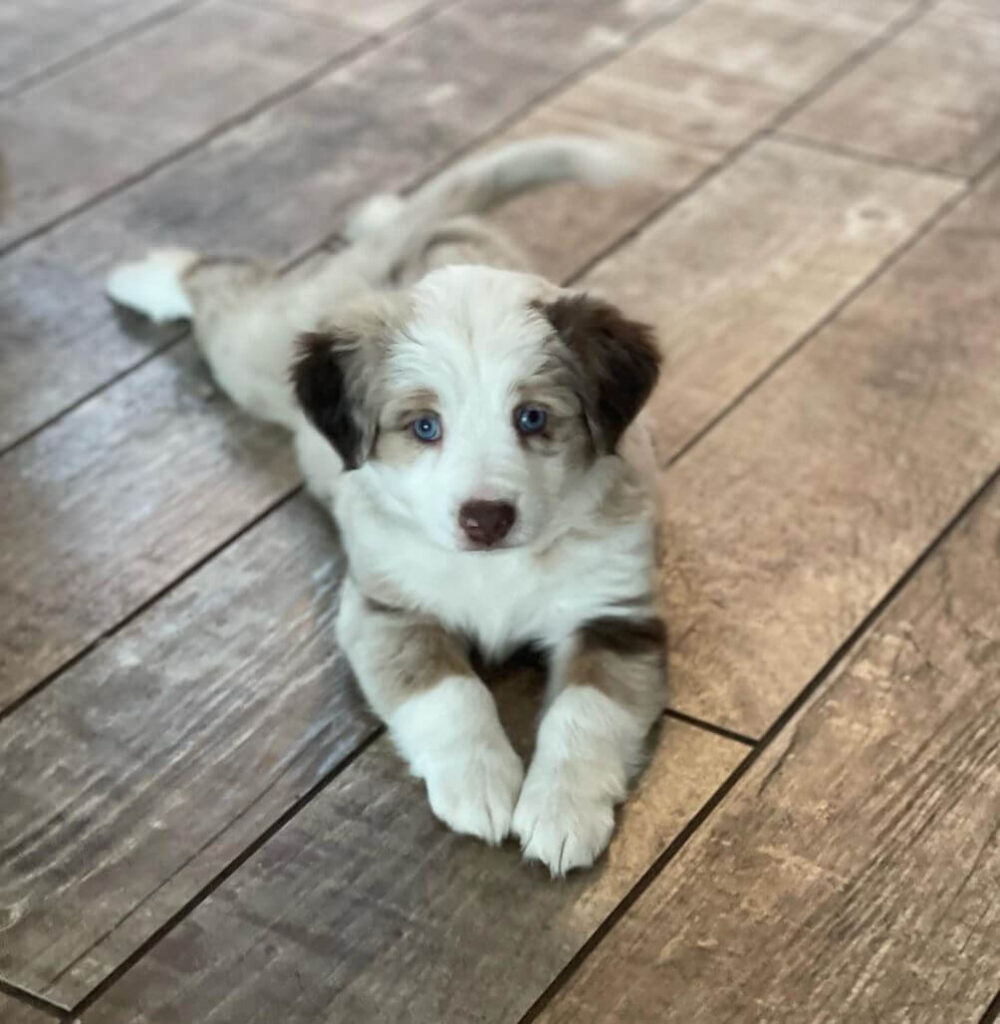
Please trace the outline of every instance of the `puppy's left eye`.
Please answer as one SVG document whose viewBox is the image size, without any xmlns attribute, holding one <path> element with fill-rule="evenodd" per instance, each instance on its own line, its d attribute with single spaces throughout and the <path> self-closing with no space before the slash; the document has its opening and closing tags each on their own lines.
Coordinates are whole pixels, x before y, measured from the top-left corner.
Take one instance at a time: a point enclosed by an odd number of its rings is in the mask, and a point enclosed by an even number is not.
<svg viewBox="0 0 1000 1024">
<path fill-rule="evenodd" d="M 440 418 L 435 414 L 427 413 L 412 422 L 410 428 L 415 437 L 424 443 L 433 443 L 439 440 L 442 432 Z"/>
<path fill-rule="evenodd" d="M 515 424 L 519 432 L 523 434 L 537 434 L 545 428 L 547 421 L 547 412 L 538 406 L 529 404 L 519 407 L 515 412 Z"/>
</svg>

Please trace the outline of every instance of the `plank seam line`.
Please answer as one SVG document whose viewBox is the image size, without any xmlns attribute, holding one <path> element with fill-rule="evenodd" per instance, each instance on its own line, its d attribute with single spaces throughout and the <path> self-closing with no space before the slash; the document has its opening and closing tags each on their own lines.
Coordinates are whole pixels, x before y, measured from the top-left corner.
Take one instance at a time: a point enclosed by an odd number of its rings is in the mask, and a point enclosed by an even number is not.
<svg viewBox="0 0 1000 1024">
<path fill-rule="evenodd" d="M 368 54 L 462 1 L 458 0 L 443 0 L 397 23 L 386 30 L 361 37 L 356 43 L 321 62 L 309 71 L 294 78 L 280 88 L 268 94 L 240 112 L 220 121 L 216 125 L 173 150 L 64 211 L 0 246 L 0 257 L 4 257 L 36 239 L 154 175 L 313 85 L 342 67 Z"/>
<path fill-rule="evenodd" d="M 793 99 L 770 119 L 727 152 L 720 160 L 706 168 L 687 185 L 655 206 L 631 228 L 593 256 L 567 280 L 565 284 L 573 284 L 615 253 L 641 236 L 659 219 L 728 169 L 750 149 L 779 130 L 794 116 L 865 61 L 873 54 L 896 39 L 899 35 L 925 15 L 940 0 L 918 0 L 915 4 L 877 33 L 799 96 Z"/>
<path fill-rule="evenodd" d="M 967 183 L 970 177 L 938 167 L 922 166 L 899 158 L 882 155 L 855 148 L 847 144 L 829 142 L 785 129 L 775 129 L 767 134 L 778 140 L 806 149 L 851 159 L 864 164 L 937 178 L 947 182 L 958 183 Z"/>
<path fill-rule="evenodd" d="M 75 1017 L 83 1013 L 144 956 L 154 946 L 201 903 L 209 897 L 248 860 L 331 783 L 354 763 L 385 731 L 384 726 L 377 726 L 336 764 L 325 773 L 222 869 L 141 943 L 73 1007 L 70 1016 Z"/>
<path fill-rule="evenodd" d="M 114 636 L 217 556 L 290 500 L 304 488 L 301 482 L 269 501 L 263 509 L 241 525 L 237 530 L 185 568 L 166 584 L 144 600 L 120 619 L 109 626 L 77 652 L 0 710 L 0 723 L 31 699 L 45 689 L 56 679 L 79 663 L 96 649 Z"/>
<path fill-rule="evenodd" d="M 17 1003 L 29 1006 L 58 1020 L 63 1021 L 69 1020 L 72 1016 L 69 1012 L 28 990 L 14 984 L 0 976 L 0 993 Z"/>
<path fill-rule="evenodd" d="M 720 410 L 712 417 L 662 464 L 660 468 L 667 468 L 685 456 L 728 417 L 736 407 L 742 404 L 866 291 L 920 243 L 972 194 L 981 180 L 1000 165 L 1000 151 L 952 195 L 948 197 L 918 225 L 911 235 L 885 256 L 873 269 L 851 288 L 821 317 L 752 380 Z"/>
<path fill-rule="evenodd" d="M 366 26 L 362 22 L 352 20 L 350 12 L 346 15 L 340 14 L 328 13 L 321 11 L 317 13 L 307 9 L 301 9 L 294 6 L 283 6 L 279 8 L 273 7 L 268 9 L 282 12 L 285 16 L 313 26 L 317 28 L 328 28 L 333 24 L 347 25 L 365 33 L 369 33 L 376 30 Z M 250 10 L 261 10 L 259 0 L 228 0 L 234 5 Z M 379 31 L 389 31 L 401 22 L 394 22 Z"/>
<path fill-rule="evenodd" d="M 54 61 L 45 67 L 29 73 L 0 90 L 0 101 L 7 101 L 23 95 L 34 88 L 87 61 L 94 56 L 111 51 L 118 45 L 162 23 L 169 21 L 198 6 L 204 4 L 207 0 L 181 0 L 141 19 Z"/>
<path fill-rule="evenodd" d="M 752 737 L 708 720 L 697 717 L 668 706 L 664 711 L 664 715 L 734 742 L 754 748 L 759 741 Z"/>
<path fill-rule="evenodd" d="M 501 119 L 487 130 L 478 134 L 399 188 L 405 194 L 413 191 L 458 162 L 468 153 L 527 116 L 530 112 L 642 40 L 647 35 L 678 19 L 705 0 L 687 0 L 686 5 L 682 4 L 645 23 L 625 38 L 623 43 L 596 57 L 570 72 Z M 0 450 L 0 458 L 30 440 L 123 379 L 182 342 L 190 335 L 190 327 L 184 327 L 177 333 L 153 347 L 145 355 L 78 397 L 47 418 L 16 437 Z M 279 273 L 286 273 L 338 242 L 340 230 L 327 234 L 278 265 Z M 437 10 L 442 11 L 455 5 L 460 0 L 451 0 Z"/>
<path fill-rule="evenodd" d="M 71 961 L 64 966 L 47 981 L 49 990 L 66 976 L 131 918 L 140 913 L 149 902 L 154 899 L 175 879 L 240 821 L 252 813 L 257 806 L 267 798 L 293 768 L 295 757 L 283 769 L 244 806 L 209 836 L 177 866 L 170 875 L 164 878 L 108 927 Z M 360 722 L 358 736 L 352 741 L 358 744 L 368 741 L 372 730 L 378 727 L 378 723 Z M 336 770 L 344 758 L 354 754 L 351 747 L 328 771 Z"/>
<path fill-rule="evenodd" d="M 834 651 L 817 673 L 785 708 L 750 751 L 668 846 L 655 860 L 565 965 L 519 1020 L 518 1024 L 531 1024 L 562 990 L 583 963 L 626 915 L 701 826 L 808 702 L 845 661 L 872 626 L 884 615 L 907 585 L 964 520 L 967 515 L 992 487 L 1000 483 L 1000 466 L 996 466 L 910 565 Z M 999 992 L 978 1024 L 993 1024 L 1000 1012 Z"/>
</svg>

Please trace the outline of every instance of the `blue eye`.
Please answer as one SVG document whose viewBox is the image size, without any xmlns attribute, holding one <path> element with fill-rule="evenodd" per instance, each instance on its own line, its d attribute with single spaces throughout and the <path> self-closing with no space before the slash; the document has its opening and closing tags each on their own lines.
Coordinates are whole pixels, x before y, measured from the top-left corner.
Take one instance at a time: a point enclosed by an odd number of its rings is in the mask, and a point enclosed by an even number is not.
<svg viewBox="0 0 1000 1024">
<path fill-rule="evenodd" d="M 435 414 L 425 414 L 411 423 L 411 430 L 415 437 L 424 443 L 433 443 L 441 438 L 441 427 L 440 418 Z"/>
<path fill-rule="evenodd" d="M 528 404 L 520 407 L 515 411 L 515 423 L 518 430 L 523 434 L 537 434 L 545 428 L 547 421 L 547 414 L 545 410 L 537 406 Z"/>
</svg>

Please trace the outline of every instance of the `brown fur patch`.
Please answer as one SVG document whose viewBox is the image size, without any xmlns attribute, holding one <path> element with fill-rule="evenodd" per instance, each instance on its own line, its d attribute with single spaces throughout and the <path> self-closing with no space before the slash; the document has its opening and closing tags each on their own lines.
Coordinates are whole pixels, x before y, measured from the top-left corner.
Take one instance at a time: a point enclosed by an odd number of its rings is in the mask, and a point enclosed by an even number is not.
<svg viewBox="0 0 1000 1024">
<path fill-rule="evenodd" d="M 446 631 L 434 620 L 366 598 L 366 608 L 373 620 L 369 625 L 378 631 L 370 637 L 373 659 L 368 669 L 378 681 L 387 704 L 391 707 L 451 676 L 473 676 L 474 671 L 462 640 Z"/>
<path fill-rule="evenodd" d="M 619 439 L 649 397 L 658 377 L 661 355 L 653 340 L 653 330 L 647 325 L 628 319 L 613 305 L 584 294 L 563 296 L 548 303 L 536 302 L 532 306 L 548 320 L 570 354 L 577 373 L 577 390 L 583 402 L 586 420 L 599 450 L 606 452 L 614 451 Z"/>
<path fill-rule="evenodd" d="M 605 617 L 589 620 L 578 631 L 578 646 L 567 667 L 567 685 L 591 685 L 626 708 L 652 720 L 663 708 L 666 682 L 666 627 L 661 619 L 652 614 L 633 618 Z"/>
<path fill-rule="evenodd" d="M 382 401 L 382 369 L 394 331 L 404 313 L 384 298 L 348 311 L 341 321 L 305 334 L 299 339 L 297 356 L 291 368 L 291 377 L 297 399 L 308 417 L 339 454 L 347 470 L 356 468 L 369 457 L 374 447 Z"/>
</svg>

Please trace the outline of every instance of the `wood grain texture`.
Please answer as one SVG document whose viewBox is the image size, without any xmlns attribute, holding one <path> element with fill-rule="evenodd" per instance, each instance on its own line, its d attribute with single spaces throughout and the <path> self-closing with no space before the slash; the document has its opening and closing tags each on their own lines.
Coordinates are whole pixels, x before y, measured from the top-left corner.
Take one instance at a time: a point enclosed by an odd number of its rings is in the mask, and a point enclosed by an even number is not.
<svg viewBox="0 0 1000 1024">
<path fill-rule="evenodd" d="M 302 496 L 257 526 L 34 700 L 0 724 L 0 740 L 6 779 L 0 816 L 0 903 L 5 909 L 0 975 L 67 1007 L 74 1004 L 376 727 L 353 688 L 333 639 L 333 619 L 341 571 L 339 549 L 325 514 Z"/>
<path fill-rule="evenodd" d="M 633 314 L 655 325 L 668 362 L 650 407 L 656 419 L 657 444 L 666 462 L 873 270 L 959 187 L 955 184 L 917 173 L 868 166 L 850 159 L 812 151 L 778 140 L 759 144 L 588 274 L 582 283 L 610 295 Z"/>
<path fill-rule="evenodd" d="M 199 0 L 90 0 L 85 5 L 76 0 L 34 0 L 30 3 L 7 2 L 0 6 L 0 96 L 18 88 L 28 80 L 124 31 L 140 28 L 147 20 L 181 11 Z"/>
<path fill-rule="evenodd" d="M 992 20 L 1000 19 L 1000 8 L 994 0 L 941 0 L 940 6 L 945 9 L 969 16 L 983 17 Z"/>
<path fill-rule="evenodd" d="M 243 0 L 258 6 L 264 6 L 311 18 L 321 23 L 330 18 L 368 32 L 383 32 L 414 16 L 436 4 L 438 0 L 369 0 L 363 3 L 356 0 Z"/>
<path fill-rule="evenodd" d="M 308 74 L 363 38 L 356 30 L 331 22 L 323 29 L 279 13 L 253 9 L 225 0 L 211 0 L 150 29 L 123 47 L 114 47 L 12 100 L 0 114 L 0 131 L 8 157 L 11 183 L 10 209 L 0 228 L 1 248 L 144 168 Z"/>
<path fill-rule="evenodd" d="M 761 734 L 1000 461 L 1000 338 L 995 327 L 1000 320 L 1000 175 L 994 174 L 665 473 L 668 619 L 673 627 L 672 672 L 674 701 L 679 708 L 751 735 Z"/>
<path fill-rule="evenodd" d="M 969 176 L 984 166 L 1000 149 L 1000 86 L 1000 24 L 958 7 L 946 5 L 932 10 L 887 46 L 816 100 L 789 123 L 789 130 L 805 137 L 928 168 Z"/>
<path fill-rule="evenodd" d="M 1000 977 L 1000 740 L 1000 487 L 994 487 L 905 588 L 846 661 L 621 921 L 540 1017 L 540 1024 L 681 1023 L 688 1024 L 857 1024 L 978 1024 Z"/>
<path fill-rule="evenodd" d="M 494 14 L 499 0 L 481 0 L 446 12 L 340 68 L 310 88 L 264 112 L 174 164 L 5 258 L 0 279 L 0 311 L 7 343 L 0 347 L 0 446 L 12 442 L 94 388 L 148 355 L 150 343 L 162 343 L 170 331 L 123 332 L 100 292 L 100 280 L 112 264 L 156 244 L 177 243 L 219 251 L 248 251 L 279 262 L 316 244 L 337 228 L 337 213 L 374 190 L 404 187 L 523 107 L 595 55 L 594 31 L 604 25 L 603 46 L 617 45 L 613 29 L 651 16 L 648 12 L 628 14 L 628 3 L 567 5 L 548 0 L 531 8 L 552 36 L 548 56 L 513 56 L 513 39 L 504 46 Z M 512 31 L 522 31 L 517 5 L 504 4 Z"/>
<path fill-rule="evenodd" d="M 736 78 L 747 78 L 759 88 L 762 84 L 792 96 L 800 94 L 858 49 L 873 35 L 883 18 L 872 20 L 833 16 L 820 6 L 793 2 L 781 4 L 763 0 L 740 3 L 729 0 L 704 0 L 678 21 L 674 32 L 661 34 L 656 49 L 666 56 L 698 66 L 707 64 Z"/>
<path fill-rule="evenodd" d="M 751 5 L 764 10 L 800 16 L 807 15 L 822 19 L 828 24 L 858 28 L 884 28 L 899 18 L 907 16 L 918 5 L 912 0 L 840 0 L 833 6 L 826 0 L 751 0 Z M 981 0 L 990 4 L 993 0 Z"/>
<path fill-rule="evenodd" d="M 0 992 L 0 1019 L 5 1024 L 52 1024 L 57 1019 Z"/>
<path fill-rule="evenodd" d="M 213 390 L 192 346 L 186 345 L 167 358 L 155 361 L 0 461 L 0 538 L 0 617 L 4 624 L 0 665 L 0 693 L 5 704 L 56 669 L 245 525 L 297 482 L 298 474 L 286 437 L 276 429 L 248 420 Z"/>
<path fill-rule="evenodd" d="M 323 1020 L 450 1022 L 515 1021 L 744 754 L 747 748 L 677 722 L 668 722 L 652 765 L 626 809 L 609 853 L 596 870 L 553 883 L 537 865 L 524 865 L 512 843 L 499 850 L 448 832 L 431 817 L 420 788 L 385 741 L 379 741 L 105 994 L 86 1014 L 85 1024 L 127 1021 L 142 1024 L 180 1020 L 302 1023 Z M 527 693 L 497 691 L 517 706 L 521 740 L 530 719 Z"/>
</svg>

